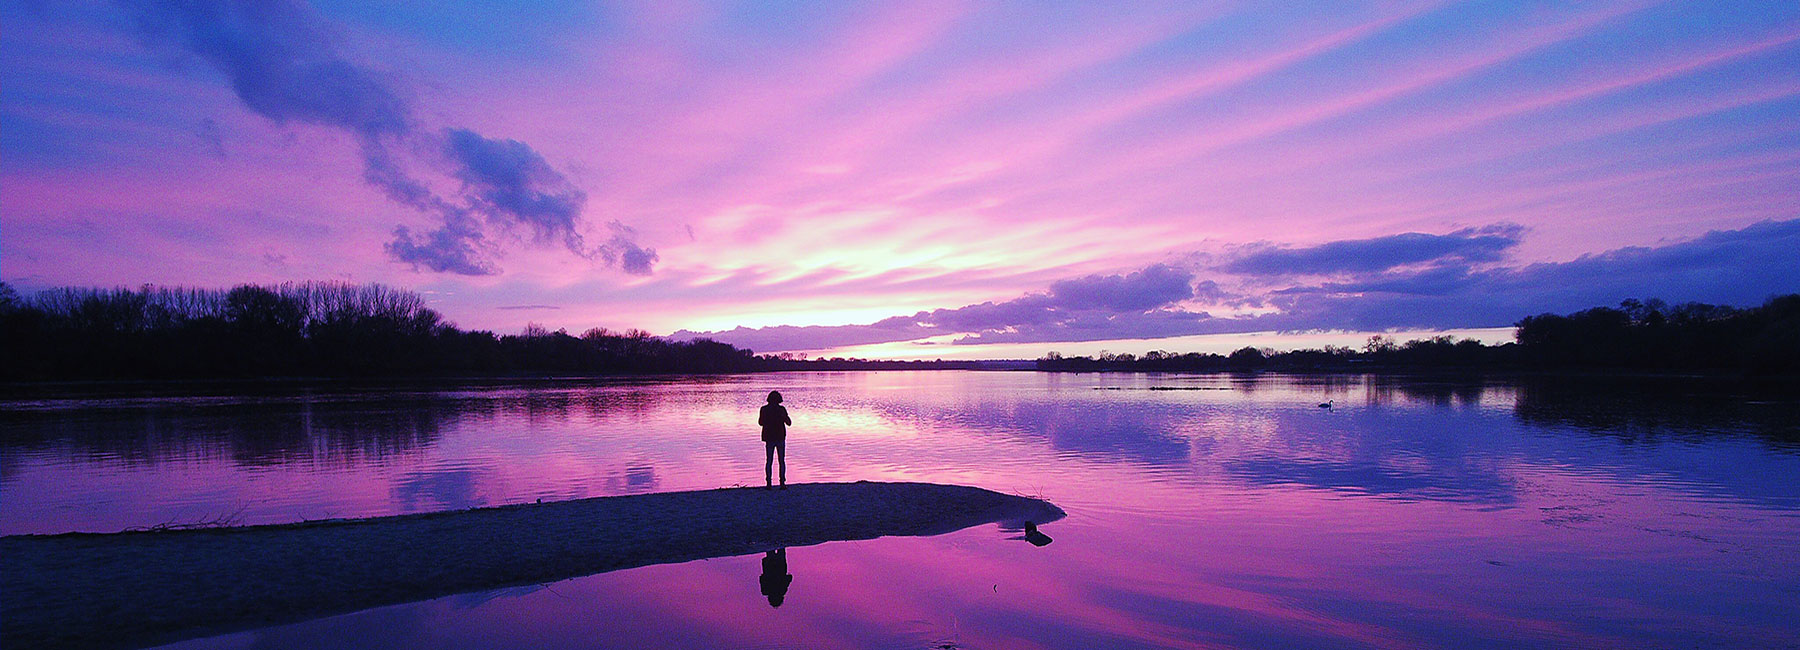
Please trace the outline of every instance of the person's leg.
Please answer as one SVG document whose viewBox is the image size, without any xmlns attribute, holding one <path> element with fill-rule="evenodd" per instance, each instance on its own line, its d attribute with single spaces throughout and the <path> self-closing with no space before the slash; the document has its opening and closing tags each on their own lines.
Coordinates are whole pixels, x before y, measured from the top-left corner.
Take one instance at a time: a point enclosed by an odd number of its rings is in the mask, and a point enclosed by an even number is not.
<svg viewBox="0 0 1800 650">
<path fill-rule="evenodd" d="M 766 456 L 765 463 L 765 480 L 766 486 L 773 486 L 772 467 L 777 447 L 776 443 L 766 442 L 765 445 Z M 785 461 L 783 456 L 783 469 L 785 474 Z"/>
<path fill-rule="evenodd" d="M 785 486 L 786 482 L 785 443 L 785 441 L 776 444 L 775 448 L 779 458 L 780 470 L 780 480 L 782 485 Z"/>
</svg>

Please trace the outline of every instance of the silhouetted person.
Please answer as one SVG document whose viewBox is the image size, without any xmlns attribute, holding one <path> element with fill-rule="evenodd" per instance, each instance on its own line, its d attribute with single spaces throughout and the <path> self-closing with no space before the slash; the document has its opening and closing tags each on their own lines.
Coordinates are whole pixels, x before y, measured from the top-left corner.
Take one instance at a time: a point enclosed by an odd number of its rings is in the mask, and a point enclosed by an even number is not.
<svg viewBox="0 0 1800 650">
<path fill-rule="evenodd" d="M 782 397 L 778 391 L 771 391 L 768 396 L 768 403 L 761 408 L 758 422 L 762 429 L 762 439 L 765 443 L 766 458 L 765 463 L 765 476 L 766 488 L 773 485 L 773 465 L 779 456 L 781 486 L 785 488 L 786 479 L 785 446 L 786 426 L 793 424 L 785 408 L 781 405 Z"/>
<path fill-rule="evenodd" d="M 761 593 L 767 597 L 772 607 L 779 607 L 783 602 L 793 578 L 788 572 L 785 548 L 768 551 L 762 561 L 762 573 L 759 579 Z"/>
</svg>

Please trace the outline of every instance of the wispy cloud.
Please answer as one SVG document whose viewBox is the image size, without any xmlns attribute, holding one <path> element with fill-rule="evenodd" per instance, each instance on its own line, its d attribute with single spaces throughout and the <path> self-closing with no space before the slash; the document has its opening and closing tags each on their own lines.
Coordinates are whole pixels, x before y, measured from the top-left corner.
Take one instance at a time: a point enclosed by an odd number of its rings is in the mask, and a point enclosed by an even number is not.
<svg viewBox="0 0 1800 650">
<path fill-rule="evenodd" d="M 1505 323 L 1526 308 L 1559 303 L 1550 289 L 1493 285 L 1528 268 L 1640 247 L 1657 249 L 1800 214 L 1800 132 L 1791 116 L 1800 108 L 1800 6 L 1617 1 L 1548 5 L 1424 1 L 1320 6 L 1193 3 L 1044 7 L 1007 3 L 791 4 L 745 12 L 711 2 L 576 6 L 452 21 L 430 20 L 436 6 L 187 0 L 163 2 L 0 4 L 9 33 L 0 60 L 11 71 L 0 93 L 5 272 L 63 283 L 211 283 L 345 277 L 444 290 L 436 305 L 465 325 L 511 331 L 534 315 L 498 306 L 562 305 L 535 318 L 547 326 L 729 331 L 736 325 L 862 326 L 758 333 L 768 350 L 812 336 L 849 340 L 1053 340 L 1259 327 L 1279 329 L 1453 320 L 1455 300 L 1470 304 L 1467 321 Z M 1160 262 L 1188 276 L 1189 297 L 1173 301 L 1128 279 Z M 1058 281 L 1116 280 L 1130 299 L 1065 300 Z M 1714 300 L 1716 284 L 1670 280 L 1633 294 Z M 1592 299 L 1611 294 L 1612 278 L 1594 277 Z M 1497 291 L 1493 300 L 1473 301 L 1471 285 Z"/>
<path fill-rule="evenodd" d="M 866 325 L 826 327 L 777 327 L 710 332 L 676 332 L 677 337 L 709 337 L 762 350 L 817 349 L 955 335 L 958 344 L 1084 341 L 1266 331 L 1441 329 L 1506 326 L 1525 316 L 1548 311 L 1568 311 L 1645 297 L 1745 305 L 1800 287 L 1800 267 L 1790 251 L 1800 250 L 1800 220 L 1761 223 L 1739 230 L 1710 232 L 1692 240 L 1651 247 L 1628 247 L 1559 262 L 1494 267 L 1500 251 L 1518 244 L 1520 229 L 1510 223 L 1437 235 L 1414 233 L 1374 239 L 1331 242 L 1308 248 L 1268 248 L 1234 260 L 1214 271 L 1250 277 L 1197 280 L 1195 273 L 1159 263 L 1127 274 L 1086 276 L 1052 283 L 1049 290 L 998 303 L 984 303 L 890 318 Z M 1337 281 L 1281 285 L 1244 296 L 1222 289 L 1220 283 L 1259 285 L 1270 275 L 1337 274 Z M 1251 301 L 1268 308 L 1246 316 L 1190 310 L 1184 304 L 1193 299 L 1209 305 Z"/>
<path fill-rule="evenodd" d="M 1465 229 L 1442 235 L 1411 232 L 1368 239 L 1336 241 L 1311 247 L 1295 248 L 1267 245 L 1249 246 L 1218 269 L 1227 273 L 1242 275 L 1302 275 L 1375 272 L 1413 264 L 1448 262 L 1491 262 L 1499 260 L 1504 252 L 1519 243 L 1524 228 L 1515 224 L 1498 224 L 1477 229 Z"/>
<path fill-rule="evenodd" d="M 345 55 L 340 32 L 308 5 L 292 0 L 245 3 L 221 0 L 164 3 L 122 3 L 136 19 L 145 43 L 182 50 L 222 72 L 246 108 L 280 124 L 301 123 L 340 129 L 358 138 L 365 168 L 363 178 L 395 201 L 439 218 L 439 226 L 421 234 L 399 225 L 386 249 L 392 259 L 432 271 L 483 276 L 500 272 L 494 261 L 500 248 L 489 233 L 525 229 L 536 243 L 560 242 L 570 252 L 614 264 L 622 260 L 628 273 L 648 274 L 657 255 L 631 242 L 629 228 L 612 228 L 612 239 L 596 251 L 585 248 L 581 234 L 582 214 L 588 196 L 530 146 L 517 140 L 487 137 L 460 126 L 433 131 L 421 127 L 415 108 L 391 80 Z M 420 149 L 431 153 L 418 162 L 436 167 L 461 184 L 456 194 L 441 193 L 409 171 L 403 159 Z"/>
</svg>

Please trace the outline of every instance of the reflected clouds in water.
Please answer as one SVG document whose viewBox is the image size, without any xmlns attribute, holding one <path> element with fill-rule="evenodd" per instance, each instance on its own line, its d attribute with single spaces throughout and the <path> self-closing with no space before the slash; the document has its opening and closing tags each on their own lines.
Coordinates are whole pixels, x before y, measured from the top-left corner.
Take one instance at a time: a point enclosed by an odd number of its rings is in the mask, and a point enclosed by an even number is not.
<svg viewBox="0 0 1800 650">
<path fill-rule="evenodd" d="M 396 481 L 393 487 L 394 498 L 408 511 L 439 510 L 461 510 L 487 505 L 487 501 L 479 496 L 480 471 L 469 468 L 452 468 L 409 473 Z"/>
<path fill-rule="evenodd" d="M 1420 471 L 1383 466 L 1379 460 L 1358 462 L 1317 459 L 1299 459 L 1266 456 L 1225 462 L 1224 469 L 1233 478 L 1253 484 L 1269 486 L 1291 485 L 1343 492 L 1348 494 L 1408 500 L 1430 500 L 1488 504 L 1503 504 L 1515 501 L 1514 487 L 1510 482 L 1490 473 Z"/>
<path fill-rule="evenodd" d="M 639 493 L 656 491 L 659 486 L 659 480 L 654 467 L 647 465 L 631 465 L 620 471 L 607 476 L 606 483 L 609 493 Z"/>
<path fill-rule="evenodd" d="M 787 550 L 557 582 L 550 593 L 499 592 L 412 605 L 441 636 L 506 648 L 531 641 L 504 631 L 527 619 L 571 645 L 597 637 L 705 648 L 735 642 L 843 647 L 889 644 L 919 625 L 915 646 L 1000 644 L 1023 635 L 1058 639 L 1063 646 L 1222 644 L 1291 647 L 1485 644 L 1630 646 L 1633 616 L 1714 617 L 1717 629 L 1678 631 L 1669 644 L 1737 638 L 1759 646 L 1786 620 L 1760 612 L 1792 591 L 1794 493 L 1796 404 L 1790 397 L 1571 381 L 1346 376 L 940 373 L 784 374 L 784 392 L 815 413 L 795 428 L 807 445 L 808 474 L 836 480 L 926 480 L 1043 494 L 1072 512 L 1042 550 L 1012 541 L 991 548 L 992 528 L 953 536 L 823 544 L 802 550 L 811 576 L 793 602 Z M 187 489 L 197 500 L 257 491 L 259 476 L 319 483 L 304 499 L 337 498 L 350 488 L 367 489 L 368 499 L 344 497 L 338 516 L 612 494 L 721 487 L 761 476 L 757 433 L 743 422 L 745 386 L 768 381 L 754 377 L 631 383 L 547 382 L 308 397 L 239 397 L 183 406 L 166 402 L 0 413 L 7 474 L 8 526 L 88 493 L 82 470 L 121 493 Z M 261 635 L 263 647 L 296 647 L 325 637 L 409 624 L 367 612 Z M 96 514 L 93 530 L 134 524 L 147 504 L 93 491 Z M 146 479 L 180 474 L 207 479 L 170 487 Z M 47 473 L 44 458 L 58 453 L 74 470 Z M 1034 542 L 1021 525 L 1002 527 L 1002 537 Z M 784 625 L 745 628 L 776 615 Z"/>
</svg>

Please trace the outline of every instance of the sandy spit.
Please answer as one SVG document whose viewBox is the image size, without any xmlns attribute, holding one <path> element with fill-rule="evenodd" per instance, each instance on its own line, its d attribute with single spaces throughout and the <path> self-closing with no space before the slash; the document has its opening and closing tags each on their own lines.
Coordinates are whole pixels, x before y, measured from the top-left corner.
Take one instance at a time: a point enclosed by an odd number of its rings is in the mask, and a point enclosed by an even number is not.
<svg viewBox="0 0 1800 650">
<path fill-rule="evenodd" d="M 1045 523 L 1065 514 L 1049 502 L 970 487 L 938 484 L 857 482 L 798 484 L 784 490 L 741 488 L 597 498 L 416 515 L 278 525 L 101 534 L 27 535 L 0 537 L 0 638 L 7 648 L 134 648 L 463 593 L 540 583 L 641 566 L 756 553 L 776 548 L 890 536 L 935 535 L 986 523 Z"/>
</svg>

